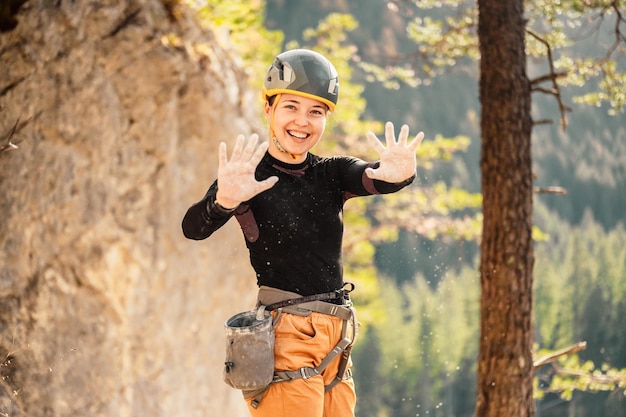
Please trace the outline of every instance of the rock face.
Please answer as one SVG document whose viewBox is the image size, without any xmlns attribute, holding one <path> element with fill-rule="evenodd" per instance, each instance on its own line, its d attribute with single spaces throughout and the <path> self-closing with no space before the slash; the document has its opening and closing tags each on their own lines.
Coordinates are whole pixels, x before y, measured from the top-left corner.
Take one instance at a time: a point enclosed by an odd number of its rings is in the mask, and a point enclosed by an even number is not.
<svg viewBox="0 0 626 417">
<path fill-rule="evenodd" d="M 234 220 L 202 243 L 184 239 L 179 226 L 187 207 L 202 196 L 216 175 L 218 141 L 232 142 L 236 134 L 259 131 L 256 92 L 248 90 L 244 73 L 220 44 L 183 11 L 168 12 L 164 5 L 172 2 L 153 0 L 31 0 L 21 7 L 16 29 L 0 35 L 0 150 L 0 293 L 0 417 L 70 417 L 249 416 L 240 394 L 223 383 L 224 336 L 223 323 L 230 315 L 253 307 L 255 284 L 242 237 Z M 19 130 L 8 139 L 9 132 L 19 119 Z"/>
</svg>

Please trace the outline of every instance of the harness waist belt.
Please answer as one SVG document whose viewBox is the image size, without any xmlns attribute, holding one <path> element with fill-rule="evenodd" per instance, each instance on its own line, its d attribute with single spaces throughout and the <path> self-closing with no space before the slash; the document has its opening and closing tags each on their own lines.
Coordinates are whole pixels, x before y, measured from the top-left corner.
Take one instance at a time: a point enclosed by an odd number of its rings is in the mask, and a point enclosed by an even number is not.
<svg viewBox="0 0 626 417">
<path fill-rule="evenodd" d="M 348 320 L 352 317 L 352 313 L 350 307 L 338 305 L 321 301 L 315 301 L 313 302 L 305 303 L 295 306 L 286 307 L 282 308 L 283 312 L 298 315 L 309 315 L 312 311 L 324 314 L 338 317 L 344 320 Z"/>
<path fill-rule="evenodd" d="M 350 304 L 346 305 L 342 305 L 321 301 L 335 298 L 330 296 L 339 292 L 343 298 L 343 289 L 333 292 L 301 297 L 299 294 L 270 287 L 265 286 L 261 286 L 258 295 L 258 305 L 262 305 L 266 306 L 266 310 L 275 310 L 280 309 L 284 312 L 301 316 L 307 316 L 313 311 L 338 317 L 347 320 L 351 318 L 351 314 Z"/>
<path fill-rule="evenodd" d="M 276 309 L 305 303 L 314 301 L 333 300 L 342 297 L 342 290 L 332 292 L 299 297 L 295 298 L 290 298 L 282 301 L 276 302 L 266 306 L 266 311 L 271 311 Z"/>
</svg>

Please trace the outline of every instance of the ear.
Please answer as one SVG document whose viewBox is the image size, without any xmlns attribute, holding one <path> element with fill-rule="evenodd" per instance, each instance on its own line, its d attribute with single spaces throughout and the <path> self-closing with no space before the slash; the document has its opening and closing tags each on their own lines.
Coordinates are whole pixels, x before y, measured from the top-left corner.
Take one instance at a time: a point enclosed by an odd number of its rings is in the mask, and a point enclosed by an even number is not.
<svg viewBox="0 0 626 417">
<path fill-rule="evenodd" d="M 266 117 L 270 117 L 272 109 L 272 106 L 270 106 L 269 102 L 266 100 L 264 104 L 264 112 L 266 116 Z"/>
</svg>

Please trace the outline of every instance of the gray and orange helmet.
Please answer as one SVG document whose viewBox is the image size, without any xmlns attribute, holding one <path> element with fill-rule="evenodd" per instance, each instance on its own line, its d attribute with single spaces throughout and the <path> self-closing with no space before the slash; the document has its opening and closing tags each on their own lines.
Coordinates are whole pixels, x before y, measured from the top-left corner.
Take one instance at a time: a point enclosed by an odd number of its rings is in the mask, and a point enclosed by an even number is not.
<svg viewBox="0 0 626 417">
<path fill-rule="evenodd" d="M 294 49 L 279 54 L 267 71 L 264 82 L 263 95 L 265 100 L 277 94 L 288 93 L 315 99 L 325 103 L 330 111 L 334 111 L 337 102 L 339 86 L 337 71 L 330 61 L 320 54 L 311 50 L 301 49 Z"/>
</svg>

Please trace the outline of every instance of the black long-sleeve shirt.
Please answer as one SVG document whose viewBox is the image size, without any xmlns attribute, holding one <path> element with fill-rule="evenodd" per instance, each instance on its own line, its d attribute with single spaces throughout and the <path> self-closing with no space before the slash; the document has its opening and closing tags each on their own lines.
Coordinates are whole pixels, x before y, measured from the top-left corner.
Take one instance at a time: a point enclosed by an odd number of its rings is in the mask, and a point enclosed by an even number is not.
<svg viewBox="0 0 626 417">
<path fill-rule="evenodd" d="M 342 156 L 325 158 L 309 154 L 305 162 L 298 164 L 287 164 L 276 159 L 267 153 L 256 169 L 255 176 L 259 181 L 275 175 L 280 179 L 272 188 L 243 203 L 233 211 L 225 210 L 215 203 L 218 181 L 212 184 L 204 198 L 189 208 L 182 222 L 183 234 L 188 238 L 198 240 L 206 238 L 223 225 L 234 215 L 241 226 L 250 254 L 251 264 L 256 272 L 258 285 L 264 285 L 304 295 L 309 295 L 330 292 L 343 287 L 342 255 L 341 250 L 343 231 L 342 213 L 345 201 L 352 197 L 395 192 L 410 184 L 415 176 L 401 183 L 395 184 L 369 179 L 364 172 L 367 167 L 377 165 L 355 158 Z"/>
</svg>

